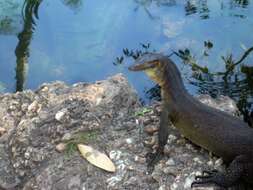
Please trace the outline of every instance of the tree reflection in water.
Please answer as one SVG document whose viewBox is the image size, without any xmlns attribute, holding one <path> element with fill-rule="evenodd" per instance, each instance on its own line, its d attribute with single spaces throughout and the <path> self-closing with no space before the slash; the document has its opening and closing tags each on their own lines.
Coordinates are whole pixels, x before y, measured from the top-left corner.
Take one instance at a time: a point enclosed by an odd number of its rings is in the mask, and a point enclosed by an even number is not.
<svg viewBox="0 0 253 190">
<path fill-rule="evenodd" d="M 79 10 L 82 6 L 83 3 L 82 0 L 62 0 L 63 4 L 64 4 L 69 7 L 73 10 Z"/>
<path fill-rule="evenodd" d="M 203 69 L 197 61 L 193 59 L 190 52 L 186 55 L 182 55 L 183 50 L 178 51 L 174 53 L 181 58 L 185 64 L 191 65 L 192 74 L 191 78 L 188 78 L 189 83 L 193 85 L 198 87 L 199 93 L 204 94 L 208 94 L 214 97 L 221 94 L 226 95 L 232 98 L 237 101 L 237 106 L 244 116 L 245 121 L 252 125 L 252 117 L 249 117 L 252 115 L 253 95 L 253 66 L 245 65 L 244 62 L 247 58 L 253 51 L 253 47 L 249 47 L 243 54 L 237 62 L 234 58 L 232 54 L 225 57 L 221 56 L 222 59 L 225 66 L 225 71 L 221 72 L 210 72 L 208 68 L 204 67 Z"/>
<path fill-rule="evenodd" d="M 210 3 L 210 1 L 206 0 L 186 0 L 184 4 L 185 15 L 187 16 L 195 14 L 199 15 L 201 19 L 207 19 L 211 16 L 209 15 L 210 11 L 208 3 Z M 141 6 L 147 14 L 150 19 L 153 19 L 158 18 L 152 14 L 150 9 L 152 5 L 154 5 L 159 6 L 157 7 L 164 6 L 169 7 L 174 6 L 180 3 L 175 0 L 134 0 L 134 2 L 138 5 L 135 9 L 136 12 Z M 222 10 L 226 8 L 225 4 L 227 5 L 227 4 L 229 5 L 228 9 L 233 9 L 237 7 L 247 8 L 250 2 L 249 0 L 230 0 L 229 3 L 226 3 L 223 1 L 220 2 L 220 9 Z M 236 15 L 231 15 L 234 16 L 244 18 L 245 16 L 241 14 L 234 14 Z"/>
<path fill-rule="evenodd" d="M 16 60 L 16 91 L 21 91 L 23 90 L 27 72 L 29 53 L 29 48 L 35 28 L 36 24 L 36 19 L 38 19 L 38 11 L 41 0 L 25 0 L 22 11 L 23 11 L 23 16 L 24 24 L 23 29 L 18 35 L 18 43 L 15 50 Z"/>
</svg>

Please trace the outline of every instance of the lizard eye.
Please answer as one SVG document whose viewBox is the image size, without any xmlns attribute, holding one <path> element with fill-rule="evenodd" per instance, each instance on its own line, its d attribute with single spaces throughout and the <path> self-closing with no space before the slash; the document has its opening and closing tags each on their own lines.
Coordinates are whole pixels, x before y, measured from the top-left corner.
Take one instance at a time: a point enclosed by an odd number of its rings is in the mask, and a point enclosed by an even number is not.
<svg viewBox="0 0 253 190">
<path fill-rule="evenodd" d="M 155 61 L 151 61 L 150 64 L 150 68 L 154 68 L 160 66 L 160 61 L 158 60 L 153 60 Z"/>
</svg>

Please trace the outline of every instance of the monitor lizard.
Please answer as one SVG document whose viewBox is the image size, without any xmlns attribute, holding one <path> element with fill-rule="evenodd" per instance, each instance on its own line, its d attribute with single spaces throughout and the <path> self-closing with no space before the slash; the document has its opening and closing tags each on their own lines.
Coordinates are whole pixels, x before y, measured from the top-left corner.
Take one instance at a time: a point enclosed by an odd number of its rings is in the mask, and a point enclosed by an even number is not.
<svg viewBox="0 0 253 190">
<path fill-rule="evenodd" d="M 215 184 L 221 187 L 230 187 L 236 185 L 241 179 L 245 182 L 251 185 L 253 184 L 253 128 L 251 128 L 244 122 L 242 120 L 217 109 L 210 107 L 202 103 L 188 93 L 184 86 L 180 73 L 175 63 L 166 56 L 158 53 L 147 53 L 137 59 L 134 65 L 130 66 L 128 70 L 135 71 L 145 71 L 147 75 L 161 87 L 162 107 L 162 112 L 160 118 L 160 124 L 158 134 L 159 147 L 154 154 L 150 153 L 151 158 L 148 164 L 150 166 L 154 165 L 160 158 L 163 153 L 164 147 L 167 141 L 169 131 L 168 124 L 170 120 L 181 133 L 181 134 L 192 142 L 210 151 L 216 155 L 222 157 L 225 162 L 228 166 L 225 172 L 211 171 L 206 171 L 205 174 L 197 176 L 191 186 L 196 186 L 208 184 Z"/>
</svg>

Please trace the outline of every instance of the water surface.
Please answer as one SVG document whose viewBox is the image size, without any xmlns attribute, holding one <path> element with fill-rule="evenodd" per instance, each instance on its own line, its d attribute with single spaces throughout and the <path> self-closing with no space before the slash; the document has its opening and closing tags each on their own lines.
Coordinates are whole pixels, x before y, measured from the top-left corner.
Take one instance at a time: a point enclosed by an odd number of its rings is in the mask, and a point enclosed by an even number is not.
<svg viewBox="0 0 253 190">
<path fill-rule="evenodd" d="M 135 51 L 154 51 L 162 52 L 168 55 L 175 52 L 171 57 L 177 64 L 183 76 L 188 91 L 193 94 L 208 93 L 212 95 L 225 94 L 235 99 L 241 106 L 241 110 L 251 110 L 253 80 L 252 63 L 253 58 L 250 51 L 245 58 L 225 75 L 211 75 L 227 71 L 230 65 L 237 62 L 253 45 L 252 31 L 253 27 L 253 8 L 252 1 L 248 0 L 128 0 L 121 1 L 117 0 L 46 0 L 40 1 L 30 0 L 22 1 L 0 0 L 0 92 L 13 92 L 25 89 L 34 89 L 44 82 L 48 82 L 56 80 L 62 80 L 70 84 L 77 82 L 91 82 L 104 79 L 109 76 L 120 72 L 125 74 L 130 82 L 138 91 L 142 99 L 146 101 L 156 96 L 154 85 L 144 74 L 136 73 L 130 73 L 126 68 L 134 61 L 131 57 L 125 55 L 123 49 Z M 203 70 L 195 69 L 196 64 L 202 68 L 208 68 L 208 75 Z M 182 56 L 185 52 L 190 60 L 186 60 Z"/>
</svg>

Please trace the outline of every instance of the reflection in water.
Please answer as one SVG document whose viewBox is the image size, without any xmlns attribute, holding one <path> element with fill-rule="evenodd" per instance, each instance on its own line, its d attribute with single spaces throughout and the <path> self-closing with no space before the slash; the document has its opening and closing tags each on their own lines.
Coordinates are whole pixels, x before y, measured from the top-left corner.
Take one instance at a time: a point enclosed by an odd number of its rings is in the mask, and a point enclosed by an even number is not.
<svg viewBox="0 0 253 190">
<path fill-rule="evenodd" d="M 166 6 L 168 7 L 176 5 L 176 0 L 134 0 L 134 2 L 140 6 L 148 8 L 146 7 L 149 7 L 154 4 L 159 7 L 160 6 Z"/>
<path fill-rule="evenodd" d="M 149 7 L 150 7 L 154 4 L 159 7 L 162 6 L 168 7 L 176 5 L 176 0 L 134 0 L 134 1 L 137 5 L 135 9 L 133 10 L 138 11 L 140 7 L 142 7 L 148 16 L 151 20 L 158 19 L 160 18 L 158 17 L 153 15 L 150 10 Z"/>
<path fill-rule="evenodd" d="M 82 2 L 83 4 L 82 0 L 62 0 L 63 3 L 67 6 L 74 10 L 77 10 L 81 8 L 82 6 Z"/>
<path fill-rule="evenodd" d="M 214 97 L 215 97 L 220 94 L 226 95 L 231 97 L 236 100 L 238 108 L 242 113 L 244 116 L 244 120 L 248 122 L 248 123 L 252 125 L 251 117 L 252 113 L 253 98 L 253 67 L 249 66 L 241 65 L 240 68 L 239 72 L 233 72 L 235 73 L 230 72 L 229 76 L 224 77 L 224 74 L 221 81 L 217 81 L 218 79 L 215 80 L 211 82 L 209 81 L 205 81 L 195 80 L 197 81 L 190 80 L 190 83 L 198 87 L 200 93 L 207 93 Z"/>
<path fill-rule="evenodd" d="M 239 6 L 245 8 L 249 5 L 249 0 L 233 0 L 232 3 L 234 5 Z"/>
<path fill-rule="evenodd" d="M 201 19 L 207 19 L 210 17 L 209 12 L 210 14 L 210 9 L 208 3 L 210 3 L 210 1 L 204 0 L 197 0 L 199 1 L 191 0 L 187 0 L 185 4 L 185 12 L 186 16 L 194 14 L 199 14 Z M 247 8 L 247 7 L 249 4 L 249 0 L 230 0 L 229 7 L 226 7 L 224 2 L 222 1 L 220 2 L 220 6 L 221 10 L 225 10 L 227 8 L 231 10 L 232 10 L 237 7 Z M 245 18 L 245 15 L 239 14 L 233 14 L 235 15 L 230 15 L 233 16 L 238 17 Z"/>
<path fill-rule="evenodd" d="M 188 0 L 185 5 L 185 8 L 186 16 L 197 13 L 199 13 L 201 18 L 204 19 L 208 19 L 209 17 L 209 12 L 210 12 L 208 7 L 207 0 L 202 0 L 198 1 Z"/>
<path fill-rule="evenodd" d="M 29 55 L 29 46 L 31 42 L 32 37 L 34 28 L 36 24 L 35 23 L 35 19 L 38 19 L 38 9 L 41 2 L 41 0 L 25 0 L 23 7 L 23 16 L 24 24 L 23 29 L 18 35 L 18 43 L 16 49 L 15 48 L 16 62 L 17 66 L 16 67 L 16 91 L 21 91 L 23 90 L 25 81 L 28 61 Z"/>
<path fill-rule="evenodd" d="M 252 120 L 253 111 L 252 113 L 253 98 L 253 67 L 251 66 L 244 65 L 243 62 L 253 51 L 253 47 L 251 47 L 246 50 L 238 61 L 235 61 L 232 54 L 225 57 L 221 56 L 225 66 L 225 72 L 218 72 L 214 73 L 210 72 L 208 68 L 204 67 L 204 68 L 199 65 L 196 60 L 192 59 L 190 52 L 187 56 L 182 56 L 182 52 L 185 52 L 181 50 L 175 54 L 180 57 L 183 61 L 185 63 L 191 66 L 192 74 L 192 78 L 188 79 L 191 84 L 198 87 L 199 93 L 203 94 L 208 94 L 214 97 L 221 94 L 226 95 L 236 100 L 238 108 L 242 113 L 244 115 L 244 119 L 249 125 L 253 126 Z"/>
<path fill-rule="evenodd" d="M 201 19 L 207 19 L 211 16 L 209 15 L 210 11 L 209 5 L 210 1 L 206 0 L 186 0 L 184 4 L 185 15 L 188 16 L 194 14 L 199 14 Z M 177 5 L 177 4 L 176 0 L 134 0 L 134 1 L 137 5 L 138 6 L 134 9 L 137 10 L 141 7 L 144 9 L 148 16 L 152 19 L 157 18 L 153 15 L 152 15 L 149 8 L 153 5 L 160 7 L 160 6 L 164 6 L 168 7 Z M 237 7 L 248 8 L 246 7 L 250 4 L 249 0 L 230 0 L 228 9 L 232 10 L 233 9 Z M 225 1 L 220 1 L 220 7 L 222 11 L 224 9 L 228 7 L 226 7 L 226 3 L 223 2 Z M 239 14 L 236 14 L 231 16 L 236 16 L 244 18 L 246 16 Z"/>
</svg>

